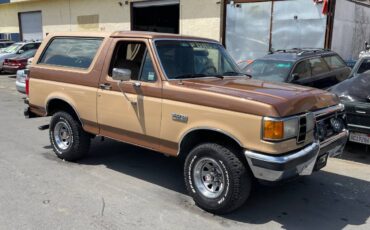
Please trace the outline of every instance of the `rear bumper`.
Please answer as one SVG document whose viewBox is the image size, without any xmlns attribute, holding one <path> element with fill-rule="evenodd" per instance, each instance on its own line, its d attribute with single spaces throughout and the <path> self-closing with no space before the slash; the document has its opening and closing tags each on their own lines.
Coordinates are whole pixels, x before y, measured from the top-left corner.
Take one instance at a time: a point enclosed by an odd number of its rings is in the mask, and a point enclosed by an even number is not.
<svg viewBox="0 0 370 230">
<path fill-rule="evenodd" d="M 25 89 L 26 87 L 25 83 L 21 82 L 20 82 L 16 80 L 16 88 L 18 92 L 26 94 L 24 93 L 26 93 L 26 89 Z"/>
<path fill-rule="evenodd" d="M 349 131 L 345 130 L 321 143 L 315 142 L 298 151 L 281 156 L 273 156 L 246 150 L 244 153 L 250 167 L 253 173 L 256 178 L 264 181 L 275 182 L 284 180 L 299 176 L 310 175 L 315 169 L 317 159 L 321 156 L 335 156 L 341 154 L 347 141 Z"/>
<path fill-rule="evenodd" d="M 3 72 L 13 74 L 17 72 L 17 71 L 21 69 L 18 67 L 7 66 L 3 66 L 2 68 Z"/>
</svg>

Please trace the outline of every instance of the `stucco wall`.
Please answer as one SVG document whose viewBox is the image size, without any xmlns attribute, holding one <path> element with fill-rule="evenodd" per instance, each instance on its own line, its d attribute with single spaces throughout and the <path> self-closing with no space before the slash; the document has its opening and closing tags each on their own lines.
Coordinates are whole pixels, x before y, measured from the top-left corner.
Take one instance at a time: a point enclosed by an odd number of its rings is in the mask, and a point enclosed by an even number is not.
<svg viewBox="0 0 370 230">
<path fill-rule="evenodd" d="M 220 35 L 221 15 L 221 7 L 220 0 L 181 0 L 180 5 L 180 30 L 181 34 L 187 35 L 191 35 L 210 38 L 217 40 L 220 40 L 221 34 Z"/>
<path fill-rule="evenodd" d="M 116 0 L 26 0 L 12 0 L 13 4 L 0 4 L 0 33 L 19 33 L 18 16 L 18 12 L 37 11 L 42 11 L 43 30 L 43 34 L 58 31 L 72 31 L 95 30 L 105 31 L 130 30 L 130 4 L 126 5 L 123 0 L 121 7 Z M 221 5 L 219 0 L 180 0 L 180 34 L 206 37 L 220 40 L 220 21 Z M 98 15 L 98 24 L 78 24 L 78 16 L 94 16 Z"/>
</svg>

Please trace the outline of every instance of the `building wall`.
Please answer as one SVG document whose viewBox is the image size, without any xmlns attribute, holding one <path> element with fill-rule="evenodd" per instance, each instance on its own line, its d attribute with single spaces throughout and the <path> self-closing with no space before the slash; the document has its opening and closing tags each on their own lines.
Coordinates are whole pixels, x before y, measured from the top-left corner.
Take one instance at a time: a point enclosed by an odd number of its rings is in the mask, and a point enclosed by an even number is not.
<svg viewBox="0 0 370 230">
<path fill-rule="evenodd" d="M 361 4 L 357 4 L 352 2 L 342 0 L 344 1 L 336 1 L 336 5 L 334 23 L 332 43 L 332 49 L 337 52 L 346 60 L 354 60 L 358 59 L 359 53 L 364 49 L 364 45 L 365 41 L 370 41 L 370 6 L 366 6 Z"/>
<path fill-rule="evenodd" d="M 42 11 L 43 30 L 44 36 L 48 33 L 59 31 L 83 31 L 87 30 L 102 31 L 130 30 L 130 4 L 126 5 L 124 0 L 121 7 L 118 0 L 113 0 L 20 0 L 11 0 L 12 4 L 0 4 L 0 33 L 19 33 L 18 16 L 18 12 L 38 11 Z M 220 25 L 221 5 L 219 0 L 180 0 L 180 34 L 189 35 L 201 36 L 220 40 Z M 129 1 L 134 2 L 135 0 Z"/>
</svg>

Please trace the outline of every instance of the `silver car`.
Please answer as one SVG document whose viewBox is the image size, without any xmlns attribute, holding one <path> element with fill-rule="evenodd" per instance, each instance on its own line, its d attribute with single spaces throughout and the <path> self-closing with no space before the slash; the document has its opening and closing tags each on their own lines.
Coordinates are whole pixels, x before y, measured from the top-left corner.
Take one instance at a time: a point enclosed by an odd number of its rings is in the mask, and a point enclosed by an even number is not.
<svg viewBox="0 0 370 230">
<path fill-rule="evenodd" d="M 2 72 L 4 60 L 10 58 L 11 58 L 23 53 L 24 52 L 29 50 L 36 49 L 40 46 L 41 42 L 18 42 L 11 45 L 6 48 L 1 50 L 0 55 L 0 72 Z"/>
<path fill-rule="evenodd" d="M 16 88 L 18 92 L 25 94 L 26 92 L 26 81 L 27 73 L 26 75 L 25 70 L 28 69 L 32 62 L 33 58 L 32 58 L 28 59 L 28 60 L 26 69 L 17 71 L 16 76 Z"/>
</svg>

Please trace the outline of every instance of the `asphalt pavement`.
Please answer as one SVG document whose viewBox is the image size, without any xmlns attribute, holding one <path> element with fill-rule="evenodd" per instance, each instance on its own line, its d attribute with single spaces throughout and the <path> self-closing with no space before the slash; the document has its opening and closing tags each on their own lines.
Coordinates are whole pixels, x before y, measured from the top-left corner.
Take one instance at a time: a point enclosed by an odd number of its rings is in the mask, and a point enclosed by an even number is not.
<svg viewBox="0 0 370 230">
<path fill-rule="evenodd" d="M 98 138 L 94 139 L 89 156 L 77 163 L 64 162 L 55 156 L 50 145 L 47 131 L 39 131 L 37 127 L 49 123 L 49 118 L 27 119 L 23 117 L 23 95 L 15 91 L 15 78 L 7 75 L 0 75 L 0 229 L 110 229 L 212 229 L 370 229 L 370 147 L 353 144 L 348 145 L 346 152 L 340 159 L 329 159 L 328 165 L 321 171 L 314 174 L 280 186 L 269 187 L 260 185 L 255 188 L 246 204 L 234 213 L 223 216 L 216 216 L 203 211 L 195 206 L 191 198 L 186 194 L 182 174 L 182 163 L 176 159 L 167 157 L 161 154 L 111 140 L 102 141 Z"/>
</svg>

